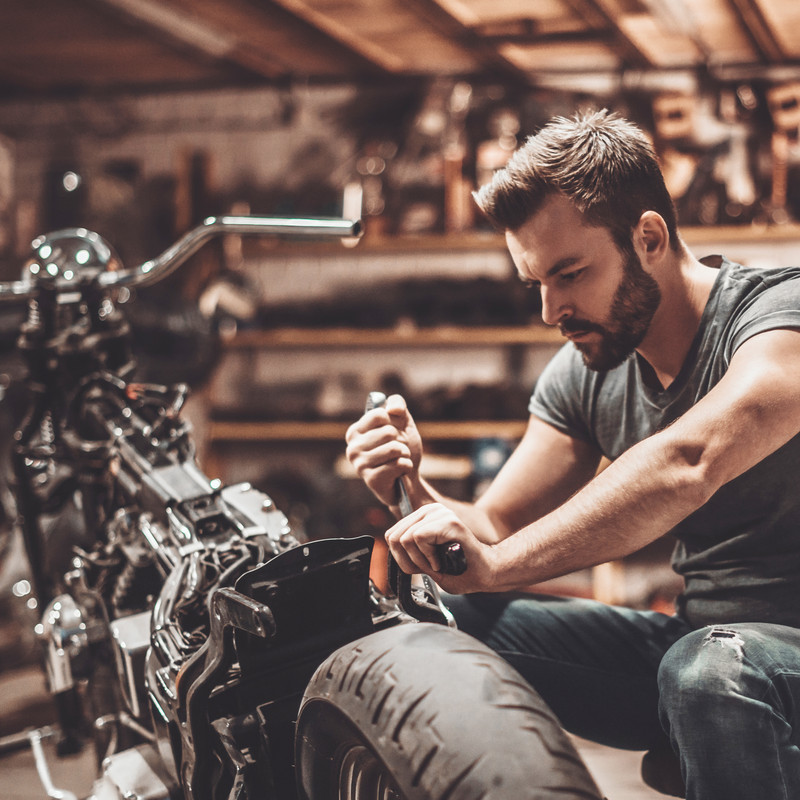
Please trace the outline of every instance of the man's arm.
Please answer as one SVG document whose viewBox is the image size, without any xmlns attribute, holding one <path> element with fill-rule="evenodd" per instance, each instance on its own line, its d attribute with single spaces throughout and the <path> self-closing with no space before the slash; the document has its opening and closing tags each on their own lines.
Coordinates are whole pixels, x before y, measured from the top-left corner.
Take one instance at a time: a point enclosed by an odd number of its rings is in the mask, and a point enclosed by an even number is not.
<svg viewBox="0 0 800 800">
<path fill-rule="evenodd" d="M 418 474 L 422 448 L 418 432 L 402 398 L 395 395 L 388 400 L 385 408 L 369 411 L 347 431 L 347 456 L 358 473 L 377 497 L 396 513 L 393 482 L 403 475 L 410 499 L 415 509 L 437 502 L 455 513 L 480 541 L 493 544 L 554 509 L 587 482 L 595 473 L 600 457 L 596 447 L 568 436 L 532 416 L 522 440 L 483 496 L 475 504 L 458 501 L 441 494 Z"/>
<path fill-rule="evenodd" d="M 474 504 L 475 510 L 490 519 L 498 542 L 555 509 L 593 478 L 600 462 L 600 453 L 593 445 L 570 436 L 532 415 L 523 437 L 508 460 L 481 497 Z M 468 523 L 467 518 L 459 514 Z"/>
<path fill-rule="evenodd" d="M 623 557 L 659 537 L 706 502 L 724 484 L 746 471 L 800 432 L 800 331 L 776 330 L 755 335 L 738 349 L 723 380 L 704 398 L 669 427 L 634 446 L 561 506 L 493 546 L 480 545 L 462 522 L 440 506 L 425 506 L 386 532 L 388 543 L 403 570 L 430 572 L 448 591 L 498 591 L 522 587 L 588 566 Z M 442 576 L 431 569 L 437 565 L 433 544 L 454 540 L 462 543 L 470 567 L 462 577 Z"/>
</svg>

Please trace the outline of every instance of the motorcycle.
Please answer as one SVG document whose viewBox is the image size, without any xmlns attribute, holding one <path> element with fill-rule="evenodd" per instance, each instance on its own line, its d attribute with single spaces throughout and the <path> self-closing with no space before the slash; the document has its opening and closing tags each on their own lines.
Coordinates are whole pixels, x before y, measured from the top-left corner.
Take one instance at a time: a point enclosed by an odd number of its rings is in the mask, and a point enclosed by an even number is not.
<svg viewBox="0 0 800 800">
<path fill-rule="evenodd" d="M 373 539 L 367 536 L 301 541 L 268 495 L 247 483 L 226 485 L 206 477 L 197 461 L 190 426 L 180 415 L 189 387 L 136 382 L 124 301 L 132 289 L 153 285 L 179 266 L 211 238 L 229 234 L 314 239 L 360 236 L 359 221 L 259 217 L 211 217 L 154 259 L 127 270 L 105 239 L 86 229 L 62 230 L 37 238 L 19 281 L 0 284 L 0 302 L 28 304 L 17 345 L 25 363 L 29 410 L 15 434 L 11 454 L 17 514 L 42 615 L 38 630 L 49 689 L 55 698 L 59 753 L 71 753 L 91 743 L 97 754 L 98 772 L 90 800 L 405 800 L 548 797 L 597 799 L 601 796 L 571 744 L 544 703 L 504 660 L 457 629 L 432 580 L 408 577 L 390 563 L 390 591 L 381 592 L 369 578 Z M 40 743 L 47 729 L 27 732 L 47 796 L 70 800 L 76 795 L 53 786 Z M 452 570 L 465 569 L 457 551 L 443 553 Z"/>
</svg>

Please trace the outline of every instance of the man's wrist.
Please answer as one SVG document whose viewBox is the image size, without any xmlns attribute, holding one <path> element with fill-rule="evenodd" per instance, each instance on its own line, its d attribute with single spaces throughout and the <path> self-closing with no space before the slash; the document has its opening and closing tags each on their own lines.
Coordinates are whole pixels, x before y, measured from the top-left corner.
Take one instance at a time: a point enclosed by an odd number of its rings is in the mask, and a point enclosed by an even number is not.
<svg viewBox="0 0 800 800">
<path fill-rule="evenodd" d="M 397 480 L 402 480 L 412 509 L 416 510 L 422 506 L 430 503 L 438 501 L 432 490 L 419 476 L 413 477 L 408 474 Z M 404 515 L 400 505 L 398 497 L 390 503 L 386 504 L 389 511 L 398 519 L 402 518 Z"/>
<path fill-rule="evenodd" d="M 413 475 L 407 475 L 403 478 L 408 496 L 412 504 L 415 509 L 427 504 L 434 502 L 438 502 L 438 498 L 432 489 L 423 478 L 417 473 Z"/>
</svg>

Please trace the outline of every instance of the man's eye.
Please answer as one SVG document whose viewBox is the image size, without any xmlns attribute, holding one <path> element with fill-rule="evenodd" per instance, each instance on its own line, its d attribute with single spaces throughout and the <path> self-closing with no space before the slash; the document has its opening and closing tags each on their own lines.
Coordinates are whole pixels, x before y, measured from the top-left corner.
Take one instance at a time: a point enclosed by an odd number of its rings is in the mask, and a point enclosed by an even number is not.
<svg viewBox="0 0 800 800">
<path fill-rule="evenodd" d="M 583 274 L 586 268 L 582 268 L 569 272 L 561 273 L 560 278 L 562 282 L 569 283 L 573 282 Z"/>
</svg>

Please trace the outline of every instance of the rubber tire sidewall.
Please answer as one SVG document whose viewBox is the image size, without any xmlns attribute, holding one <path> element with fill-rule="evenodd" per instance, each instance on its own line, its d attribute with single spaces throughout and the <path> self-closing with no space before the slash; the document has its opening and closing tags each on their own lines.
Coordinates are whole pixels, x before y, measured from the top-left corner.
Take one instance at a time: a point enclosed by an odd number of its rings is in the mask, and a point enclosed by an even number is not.
<svg viewBox="0 0 800 800">
<path fill-rule="evenodd" d="M 338 800 L 338 775 L 344 753 L 356 743 L 364 744 L 391 774 L 405 800 L 600 800 L 601 795 L 572 744 L 543 700 L 505 660 L 471 636 L 434 623 L 403 624 L 370 635 L 337 650 L 317 669 L 308 686 L 299 711 L 295 747 L 299 798 L 303 800 Z"/>
</svg>

